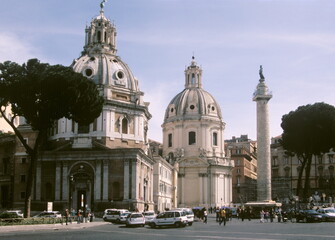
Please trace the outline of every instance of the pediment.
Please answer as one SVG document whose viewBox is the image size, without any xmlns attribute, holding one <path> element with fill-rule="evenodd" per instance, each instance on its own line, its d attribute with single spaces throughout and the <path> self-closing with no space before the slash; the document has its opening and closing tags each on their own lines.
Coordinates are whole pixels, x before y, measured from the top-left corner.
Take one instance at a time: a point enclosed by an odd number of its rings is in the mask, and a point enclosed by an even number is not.
<svg viewBox="0 0 335 240">
<path fill-rule="evenodd" d="M 204 160 L 200 158 L 185 158 L 181 159 L 178 163 L 179 163 L 179 167 L 207 167 L 209 164 Z"/>
</svg>

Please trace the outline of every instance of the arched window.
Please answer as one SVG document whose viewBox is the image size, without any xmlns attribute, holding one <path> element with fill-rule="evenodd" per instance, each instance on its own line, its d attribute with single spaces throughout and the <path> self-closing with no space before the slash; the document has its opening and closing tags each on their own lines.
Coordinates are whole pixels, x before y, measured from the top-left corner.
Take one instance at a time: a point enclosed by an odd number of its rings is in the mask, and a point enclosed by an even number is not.
<svg viewBox="0 0 335 240">
<path fill-rule="evenodd" d="M 214 132 L 213 135 L 213 145 L 216 146 L 218 145 L 218 136 L 217 132 Z"/>
<path fill-rule="evenodd" d="M 99 30 L 97 33 L 97 41 L 100 42 L 101 42 L 101 32 Z"/>
<path fill-rule="evenodd" d="M 192 77 L 191 82 L 193 84 L 195 84 L 195 75 L 196 74 L 192 73 Z"/>
<path fill-rule="evenodd" d="M 189 139 L 189 145 L 194 145 L 196 142 L 196 133 L 192 131 L 188 133 L 189 137 L 188 135 Z"/>
<path fill-rule="evenodd" d="M 172 133 L 171 133 L 169 134 L 168 135 L 168 147 L 172 147 Z"/>
<path fill-rule="evenodd" d="M 124 134 L 128 134 L 128 122 L 127 118 L 123 118 L 122 121 L 122 133 Z"/>
<path fill-rule="evenodd" d="M 290 168 L 289 167 L 285 167 L 284 170 L 285 174 L 285 178 L 289 178 L 290 176 Z"/>
</svg>

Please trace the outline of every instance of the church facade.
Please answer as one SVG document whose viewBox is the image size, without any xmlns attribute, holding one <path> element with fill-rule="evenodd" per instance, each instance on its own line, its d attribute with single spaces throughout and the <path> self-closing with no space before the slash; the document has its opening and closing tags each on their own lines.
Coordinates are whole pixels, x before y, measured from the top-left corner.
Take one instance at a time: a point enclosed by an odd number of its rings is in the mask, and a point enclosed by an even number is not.
<svg viewBox="0 0 335 240">
<path fill-rule="evenodd" d="M 172 163 L 177 162 L 179 167 L 178 182 L 178 207 L 195 207 L 199 206 L 208 207 L 214 207 L 232 204 L 232 179 L 231 172 L 234 165 L 233 161 L 225 154 L 224 143 L 224 132 L 225 124 L 223 121 L 220 107 L 211 94 L 206 91 L 202 88 L 202 69 L 198 66 L 193 57 L 191 63 L 185 70 L 185 86 L 184 90 L 176 95 L 168 105 L 162 126 L 163 130 L 163 155 Z"/>
</svg>

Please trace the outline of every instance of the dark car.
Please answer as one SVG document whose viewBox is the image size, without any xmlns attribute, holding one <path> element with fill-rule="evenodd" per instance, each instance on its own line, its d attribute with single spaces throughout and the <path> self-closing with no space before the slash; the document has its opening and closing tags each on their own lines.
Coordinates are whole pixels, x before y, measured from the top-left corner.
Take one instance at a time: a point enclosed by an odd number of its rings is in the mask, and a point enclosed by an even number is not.
<svg viewBox="0 0 335 240">
<path fill-rule="evenodd" d="M 297 214 L 296 215 L 297 222 L 301 221 L 306 222 L 322 222 L 322 215 L 315 211 L 315 210 L 308 209 L 306 210 L 299 210 Z"/>
</svg>

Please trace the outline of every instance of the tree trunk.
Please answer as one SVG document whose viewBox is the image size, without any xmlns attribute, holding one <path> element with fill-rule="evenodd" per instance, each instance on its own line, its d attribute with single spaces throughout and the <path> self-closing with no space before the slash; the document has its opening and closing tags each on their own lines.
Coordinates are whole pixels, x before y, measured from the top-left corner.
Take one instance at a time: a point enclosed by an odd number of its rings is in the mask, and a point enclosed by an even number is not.
<svg viewBox="0 0 335 240">
<path fill-rule="evenodd" d="M 303 172 L 305 168 L 307 160 L 307 158 L 306 160 L 303 156 L 303 159 L 300 171 L 299 172 L 297 187 L 297 193 L 296 191 L 297 196 L 301 197 L 302 183 L 302 178 Z"/>
<path fill-rule="evenodd" d="M 305 171 L 305 182 L 304 186 L 303 197 L 304 199 L 308 199 L 309 195 L 310 187 L 310 174 L 312 158 L 312 155 L 308 155 L 307 158 L 307 163 Z"/>
<path fill-rule="evenodd" d="M 30 161 L 27 179 L 26 192 L 25 201 L 24 216 L 25 218 L 30 217 L 31 207 L 32 193 L 33 185 L 35 178 L 36 169 L 37 157 L 37 153 L 35 150 L 33 153 L 29 155 L 30 157 Z"/>
</svg>

